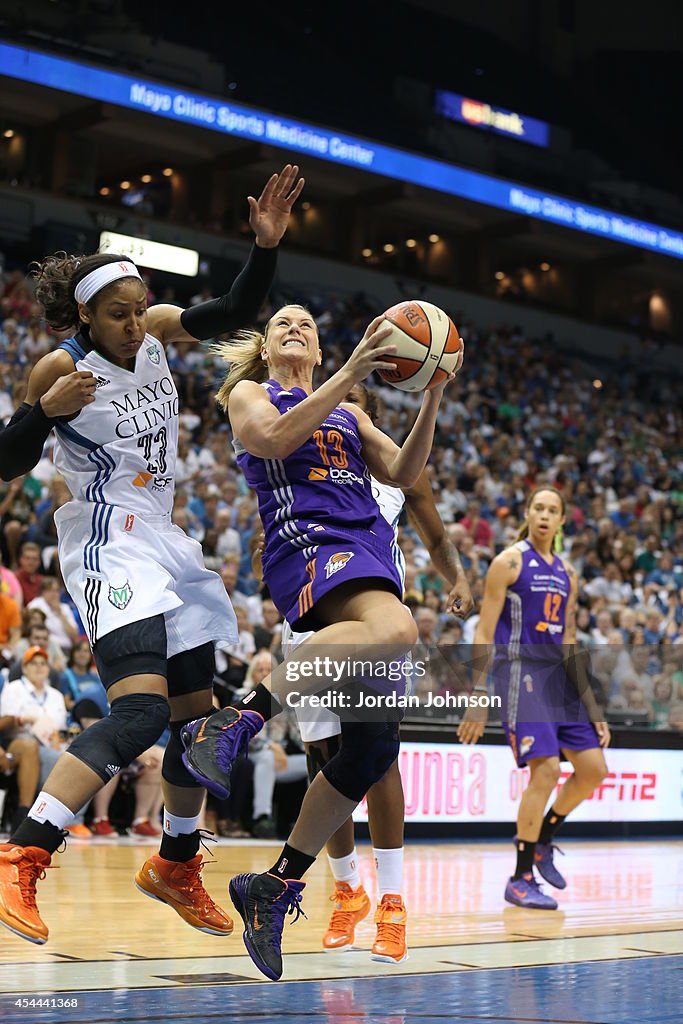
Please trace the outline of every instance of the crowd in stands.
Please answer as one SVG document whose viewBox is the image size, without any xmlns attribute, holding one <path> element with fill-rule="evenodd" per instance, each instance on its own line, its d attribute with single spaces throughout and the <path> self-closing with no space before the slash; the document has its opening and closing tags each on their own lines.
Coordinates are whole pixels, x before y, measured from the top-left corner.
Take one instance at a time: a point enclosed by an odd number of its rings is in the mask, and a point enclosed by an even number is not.
<svg viewBox="0 0 683 1024">
<path fill-rule="evenodd" d="M 519 328 L 474 326 L 461 311 L 450 310 L 466 345 L 465 365 L 442 404 L 429 473 L 440 513 L 465 568 L 477 605 L 482 597 L 484 576 L 494 554 L 515 541 L 529 490 L 543 482 L 559 488 L 568 503 L 563 548 L 580 575 L 577 637 L 592 650 L 594 687 L 609 717 L 683 732 L 683 418 L 678 400 L 681 380 L 653 372 L 647 359 L 625 358 L 614 364 L 558 350 L 552 337 L 528 339 Z M 53 514 L 70 496 L 54 466 L 51 439 L 32 474 L 0 486 L 0 669 L 0 772 L 17 772 L 20 808 L 27 807 L 32 780 L 43 779 L 70 733 L 107 713 L 106 695 L 96 674 L 81 622 L 60 581 Z M 216 656 L 216 700 L 223 703 L 265 668 L 264 651 L 279 657 L 281 616 L 251 568 L 258 519 L 255 499 L 236 467 L 227 425 L 211 398 L 224 371 L 204 345 L 178 344 L 167 351 L 180 396 L 180 437 L 174 521 L 202 544 L 207 565 L 219 573 L 238 615 L 239 643 Z M 258 740 L 228 806 L 209 806 L 208 816 L 225 836 L 243 834 L 245 822 L 258 835 L 274 834 L 273 789 L 276 780 L 302 780 L 305 773 L 294 724 L 284 721 Z M 41 319 L 23 272 L 0 274 L 0 421 L 5 422 L 24 398 L 31 366 L 60 341 Z M 462 623 L 444 612 L 447 587 L 436 573 L 416 533 L 404 522 L 398 535 L 406 560 L 406 600 L 415 615 L 424 648 L 436 653 L 472 643 L 477 615 Z M 343 362 L 377 308 L 363 295 L 343 296 L 281 288 L 272 301 L 304 302 L 317 319 L 323 355 L 319 383 Z M 141 835 L 158 832 L 162 740 L 128 772 L 130 827 Z M 420 398 L 383 386 L 381 427 L 400 443 L 415 417 Z M 468 688 L 468 678 L 444 655 L 421 685 L 441 693 Z M 119 779 L 113 779 L 88 811 L 91 832 L 109 834 L 109 804 Z M 16 695 L 28 682 L 31 690 L 50 693 L 51 711 L 33 719 Z M 82 816 L 74 829 L 87 833 Z"/>
</svg>

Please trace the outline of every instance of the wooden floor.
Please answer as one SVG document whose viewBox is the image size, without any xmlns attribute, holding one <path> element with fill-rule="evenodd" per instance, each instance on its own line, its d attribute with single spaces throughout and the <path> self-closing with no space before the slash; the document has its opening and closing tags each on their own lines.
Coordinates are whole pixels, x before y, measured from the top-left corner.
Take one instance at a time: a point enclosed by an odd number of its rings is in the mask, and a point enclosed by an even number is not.
<svg viewBox="0 0 683 1024">
<path fill-rule="evenodd" d="M 558 859 L 569 885 L 563 893 L 551 890 L 561 903 L 559 911 L 528 911 L 506 905 L 501 896 L 514 859 L 511 843 L 409 843 L 406 853 L 405 896 L 409 914 L 409 960 L 398 966 L 379 964 L 368 959 L 374 931 L 370 916 L 357 930 L 357 949 L 344 953 L 322 953 L 320 942 L 330 911 L 331 876 L 323 858 L 310 871 L 302 905 L 309 918 L 285 927 L 283 944 L 286 980 L 369 977 L 573 963 L 683 953 L 683 841 L 569 841 L 562 843 L 566 856 Z M 166 987 L 171 983 L 204 983 L 210 979 L 264 980 L 244 952 L 239 925 L 226 939 L 208 936 L 190 929 L 168 908 L 143 897 L 132 884 L 135 871 L 156 848 L 155 840 L 70 842 L 67 852 L 52 859 L 55 867 L 39 885 L 39 907 L 51 933 L 45 946 L 31 945 L 0 928 L 0 992 L 55 992 Z M 273 862 L 279 843 L 223 842 L 215 848 L 215 860 L 204 870 L 205 883 L 217 902 L 233 913 L 226 891 L 229 877 L 242 870 L 263 870 Z M 361 872 L 369 892 L 375 891 L 369 847 L 360 845 Z"/>
</svg>

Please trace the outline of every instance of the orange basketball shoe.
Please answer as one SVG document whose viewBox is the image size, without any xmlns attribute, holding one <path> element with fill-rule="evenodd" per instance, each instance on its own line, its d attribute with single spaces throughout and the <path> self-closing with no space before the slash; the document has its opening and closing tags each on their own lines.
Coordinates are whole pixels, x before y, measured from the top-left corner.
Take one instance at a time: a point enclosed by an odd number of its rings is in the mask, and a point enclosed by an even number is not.
<svg viewBox="0 0 683 1024">
<path fill-rule="evenodd" d="M 135 883 L 138 889 L 146 895 L 169 905 L 190 925 L 205 933 L 221 936 L 231 935 L 235 923 L 221 908 L 216 905 L 204 887 L 200 874 L 203 863 L 202 854 L 198 854 L 188 862 L 173 862 L 156 855 L 149 858 L 135 876 Z"/>
<path fill-rule="evenodd" d="M 37 944 L 46 943 L 48 936 L 48 929 L 40 917 L 36 903 L 36 881 L 45 877 L 45 873 L 51 862 L 51 857 L 48 852 L 37 847 L 24 847 L 3 843 L 0 847 L 0 923 L 19 936 Z"/>
<path fill-rule="evenodd" d="M 378 961 L 393 963 L 400 963 L 406 960 L 408 955 L 406 941 L 407 912 L 400 895 L 396 894 L 386 894 L 378 906 L 376 911 L 374 920 L 377 925 L 377 935 L 371 951 L 371 959 Z"/>
<path fill-rule="evenodd" d="M 356 925 L 368 915 L 371 906 L 369 898 L 362 884 L 353 890 L 347 882 L 337 882 L 334 894 L 329 898 L 335 905 L 327 930 L 323 938 L 323 946 L 325 950 L 341 951 L 349 949 L 353 946 Z"/>
</svg>

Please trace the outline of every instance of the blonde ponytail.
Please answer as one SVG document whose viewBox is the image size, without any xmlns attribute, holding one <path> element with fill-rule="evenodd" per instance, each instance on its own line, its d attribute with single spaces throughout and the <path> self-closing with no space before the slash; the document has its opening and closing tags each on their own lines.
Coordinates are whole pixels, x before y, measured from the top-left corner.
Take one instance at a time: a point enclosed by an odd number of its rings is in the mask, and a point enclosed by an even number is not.
<svg viewBox="0 0 683 1024">
<path fill-rule="evenodd" d="M 268 367 L 260 355 L 266 337 L 259 332 L 254 330 L 244 330 L 236 333 L 230 341 L 213 343 L 208 350 L 229 365 L 229 371 L 216 395 L 216 403 L 227 413 L 229 396 L 237 383 L 243 380 L 251 380 L 261 383 L 268 379 Z"/>
</svg>

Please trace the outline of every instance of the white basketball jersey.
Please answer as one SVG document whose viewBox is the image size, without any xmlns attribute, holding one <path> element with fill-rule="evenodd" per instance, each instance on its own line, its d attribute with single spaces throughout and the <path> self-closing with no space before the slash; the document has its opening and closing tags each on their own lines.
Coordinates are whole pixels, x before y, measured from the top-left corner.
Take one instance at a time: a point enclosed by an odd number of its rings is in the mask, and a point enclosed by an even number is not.
<svg viewBox="0 0 683 1024">
<path fill-rule="evenodd" d="M 134 370 L 128 370 L 112 363 L 94 349 L 87 352 L 82 348 L 78 337 L 69 339 L 60 345 L 73 357 L 77 369 L 91 371 L 97 379 L 95 401 L 85 406 L 73 420 L 56 424 L 55 466 L 64 477 L 74 500 L 120 506 L 142 516 L 170 514 L 172 510 L 178 434 L 178 396 L 162 344 L 147 333 L 135 359 Z"/>
<path fill-rule="evenodd" d="M 398 522 L 405 503 L 405 494 L 400 488 L 380 483 L 372 476 L 372 492 L 379 507 L 381 514 L 394 531 L 394 538 L 392 542 L 392 556 L 394 564 L 398 570 L 402 585 L 405 583 L 405 559 L 397 542 Z"/>
</svg>

